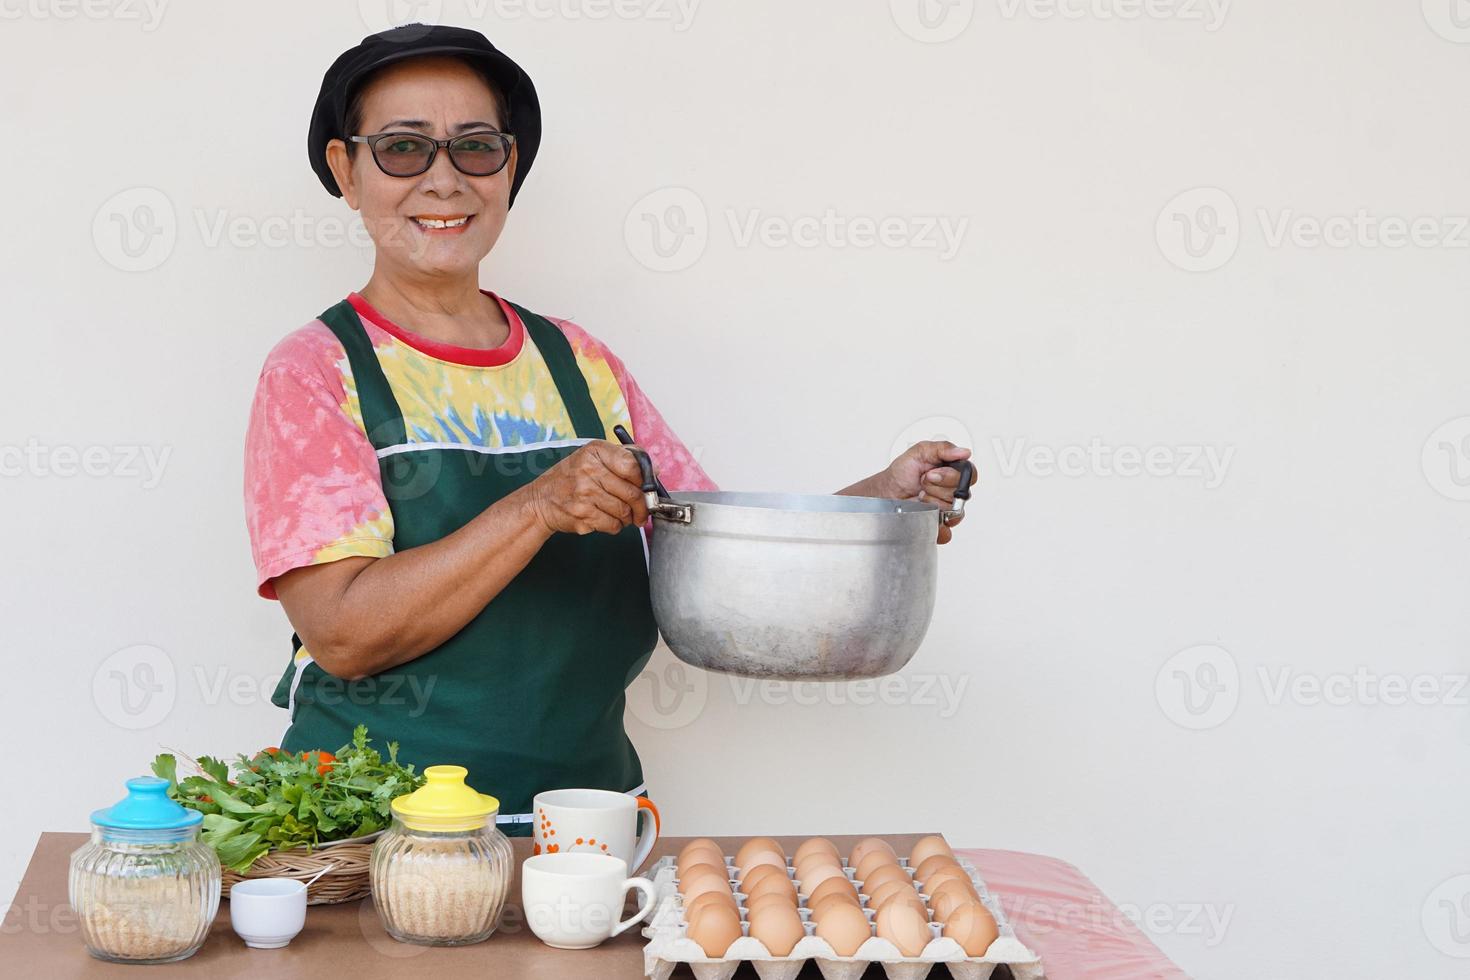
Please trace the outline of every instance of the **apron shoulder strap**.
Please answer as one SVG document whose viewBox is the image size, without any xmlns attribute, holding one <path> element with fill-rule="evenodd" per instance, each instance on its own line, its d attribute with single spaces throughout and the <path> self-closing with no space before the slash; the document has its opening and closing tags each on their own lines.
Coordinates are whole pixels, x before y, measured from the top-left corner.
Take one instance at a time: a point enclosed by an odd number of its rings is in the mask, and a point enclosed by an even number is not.
<svg viewBox="0 0 1470 980">
<path fill-rule="evenodd" d="M 578 366 L 571 346 L 561 329 L 546 319 L 514 303 L 509 303 L 521 319 L 547 366 L 570 416 L 577 436 L 589 439 L 606 439 L 606 428 L 591 397 L 585 377 Z"/>
<path fill-rule="evenodd" d="M 321 314 L 320 318 L 333 332 L 345 349 L 355 384 L 366 432 L 375 451 L 407 442 L 405 424 L 398 404 L 356 311 L 346 299 Z"/>
</svg>

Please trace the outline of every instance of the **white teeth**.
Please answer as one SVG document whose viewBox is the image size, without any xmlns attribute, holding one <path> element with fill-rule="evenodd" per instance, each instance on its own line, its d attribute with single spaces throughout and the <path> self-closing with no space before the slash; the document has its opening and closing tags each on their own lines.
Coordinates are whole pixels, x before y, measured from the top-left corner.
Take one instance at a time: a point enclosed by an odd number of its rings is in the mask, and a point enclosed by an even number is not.
<svg viewBox="0 0 1470 980">
<path fill-rule="evenodd" d="M 465 216 L 459 218 L 447 220 L 414 217 L 415 221 L 424 227 L 437 229 L 458 227 L 463 225 L 469 220 L 469 216 Z"/>
</svg>

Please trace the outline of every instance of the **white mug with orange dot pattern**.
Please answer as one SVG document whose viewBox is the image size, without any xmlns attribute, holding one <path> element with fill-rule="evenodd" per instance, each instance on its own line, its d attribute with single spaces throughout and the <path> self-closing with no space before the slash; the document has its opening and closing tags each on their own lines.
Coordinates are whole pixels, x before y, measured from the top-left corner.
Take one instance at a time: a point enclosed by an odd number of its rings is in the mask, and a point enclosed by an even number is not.
<svg viewBox="0 0 1470 980">
<path fill-rule="evenodd" d="M 533 854 L 554 853 L 596 853 L 614 856 L 625 861 L 630 873 L 636 873 L 648 857 L 659 835 L 659 815 L 656 807 L 646 798 L 611 791 L 592 789 L 559 789 L 538 793 L 533 799 L 534 831 Z"/>
</svg>

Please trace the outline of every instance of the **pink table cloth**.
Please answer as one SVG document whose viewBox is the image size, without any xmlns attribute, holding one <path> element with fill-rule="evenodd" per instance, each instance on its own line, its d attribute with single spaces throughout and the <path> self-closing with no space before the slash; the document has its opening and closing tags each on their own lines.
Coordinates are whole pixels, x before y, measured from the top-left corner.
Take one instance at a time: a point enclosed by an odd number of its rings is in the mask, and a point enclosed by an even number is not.
<svg viewBox="0 0 1470 980">
<path fill-rule="evenodd" d="M 1040 956 L 1047 980 L 1188 980 L 1188 974 L 1175 965 L 1074 866 L 1055 858 L 1005 850 L 957 849 L 955 853 L 969 860 L 1001 904 L 1019 939 Z"/>
</svg>

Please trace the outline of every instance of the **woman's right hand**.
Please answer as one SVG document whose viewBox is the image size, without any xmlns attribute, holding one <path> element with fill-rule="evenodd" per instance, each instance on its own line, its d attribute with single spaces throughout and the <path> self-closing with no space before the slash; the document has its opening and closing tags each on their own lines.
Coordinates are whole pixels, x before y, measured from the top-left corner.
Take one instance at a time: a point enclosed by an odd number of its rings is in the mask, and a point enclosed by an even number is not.
<svg viewBox="0 0 1470 980">
<path fill-rule="evenodd" d="M 594 531 L 615 534 L 631 524 L 641 526 L 649 519 L 642 492 L 640 466 L 628 447 L 598 440 L 587 443 L 548 469 L 527 487 L 534 511 L 549 531 L 583 535 Z"/>
</svg>

